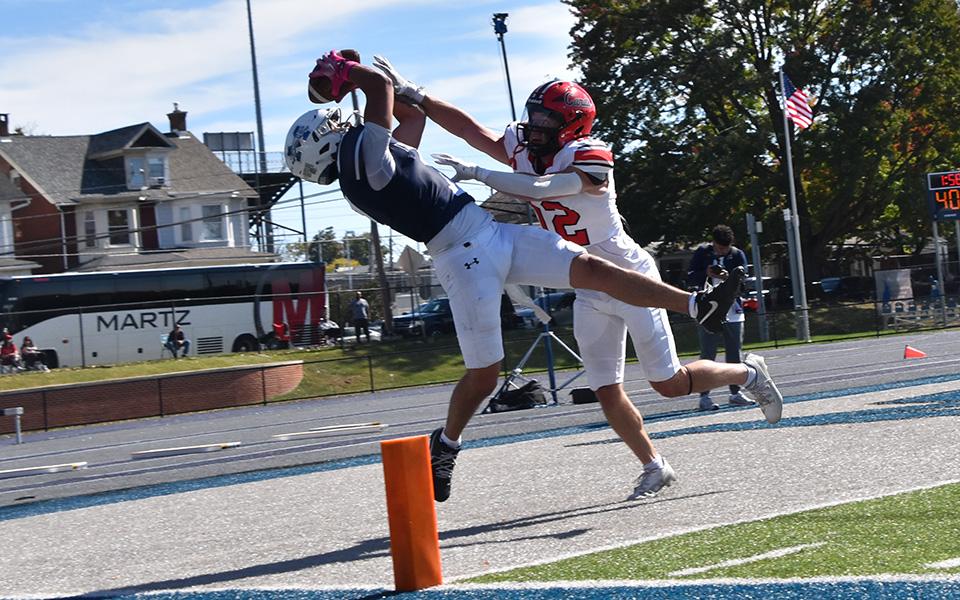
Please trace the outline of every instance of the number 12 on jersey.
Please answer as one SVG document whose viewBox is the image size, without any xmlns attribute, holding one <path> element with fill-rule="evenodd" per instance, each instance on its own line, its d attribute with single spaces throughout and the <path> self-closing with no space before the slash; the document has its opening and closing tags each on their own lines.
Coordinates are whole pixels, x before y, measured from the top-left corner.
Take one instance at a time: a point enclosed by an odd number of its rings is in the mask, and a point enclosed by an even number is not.
<svg viewBox="0 0 960 600">
<path fill-rule="evenodd" d="M 582 246 L 588 246 L 590 242 L 588 233 L 586 228 L 575 229 L 581 218 L 580 214 L 556 201 L 543 201 L 541 203 L 543 211 L 537 204 L 531 203 L 543 228 L 555 232 L 565 239 Z M 550 219 L 544 214 L 545 210 L 549 212 Z"/>
</svg>

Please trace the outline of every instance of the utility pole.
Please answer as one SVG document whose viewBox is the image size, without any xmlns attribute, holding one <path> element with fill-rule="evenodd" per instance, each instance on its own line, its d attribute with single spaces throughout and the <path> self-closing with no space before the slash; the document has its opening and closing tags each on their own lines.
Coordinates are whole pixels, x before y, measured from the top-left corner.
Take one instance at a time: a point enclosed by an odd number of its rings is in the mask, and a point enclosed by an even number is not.
<svg viewBox="0 0 960 600">
<path fill-rule="evenodd" d="M 259 166 L 258 175 L 267 172 L 266 153 L 264 143 L 264 137 L 257 69 L 252 19 L 252 14 L 250 0 L 246 0 L 250 46 L 251 52 L 252 70 L 259 150 Z M 266 252 L 274 252 L 273 233 L 269 210 L 267 210 L 267 218 L 263 220 L 266 230 Z M 261 185 L 258 176 L 257 181 L 258 198 L 262 201 Z"/>
</svg>

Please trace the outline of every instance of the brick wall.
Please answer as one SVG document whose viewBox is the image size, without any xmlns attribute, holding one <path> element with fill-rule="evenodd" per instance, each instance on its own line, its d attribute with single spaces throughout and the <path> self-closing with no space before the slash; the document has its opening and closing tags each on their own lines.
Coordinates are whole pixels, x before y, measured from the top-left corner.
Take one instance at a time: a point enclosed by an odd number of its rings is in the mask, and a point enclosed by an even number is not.
<svg viewBox="0 0 960 600">
<path fill-rule="evenodd" d="M 48 386 L 23 390 L 0 392 L 0 408 L 23 407 L 21 427 L 26 431 L 150 417 L 263 403 L 271 399 L 292 392 L 299 384 L 303 377 L 302 361 L 206 370 L 72 385 Z M 14 433 L 15 417 L 0 417 L 0 434 Z"/>
</svg>

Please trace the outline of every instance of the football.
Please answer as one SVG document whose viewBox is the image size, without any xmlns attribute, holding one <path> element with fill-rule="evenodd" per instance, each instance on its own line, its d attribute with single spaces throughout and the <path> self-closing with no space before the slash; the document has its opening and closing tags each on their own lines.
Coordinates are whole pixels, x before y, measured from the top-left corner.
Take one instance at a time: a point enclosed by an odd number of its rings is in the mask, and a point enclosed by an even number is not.
<svg viewBox="0 0 960 600">
<path fill-rule="evenodd" d="M 336 96 L 332 93 L 331 81 L 329 77 L 323 76 L 309 79 L 308 90 L 308 94 L 310 101 L 316 104 L 324 104 L 341 100 L 352 87 L 347 85 L 341 86 L 340 94 Z M 360 55 L 356 50 L 350 49 L 344 49 L 339 51 L 343 57 L 356 62 L 360 62 Z"/>
</svg>

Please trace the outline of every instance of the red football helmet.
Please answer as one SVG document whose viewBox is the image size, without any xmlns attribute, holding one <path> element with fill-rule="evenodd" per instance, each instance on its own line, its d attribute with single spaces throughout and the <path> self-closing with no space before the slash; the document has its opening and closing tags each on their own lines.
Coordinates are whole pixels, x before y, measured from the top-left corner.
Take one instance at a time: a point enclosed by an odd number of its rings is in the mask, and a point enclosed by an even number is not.
<svg viewBox="0 0 960 600">
<path fill-rule="evenodd" d="M 594 102 L 588 93 L 576 83 L 554 80 L 540 86 L 533 91 L 526 102 L 523 120 L 519 125 L 520 141 L 535 156 L 544 156 L 554 153 L 571 141 L 589 135 L 596 113 Z M 544 113 L 559 125 L 550 128 L 537 123 L 531 123 L 531 119 L 542 123 L 542 119 L 533 118 L 535 113 Z M 531 144 L 529 134 L 535 131 L 548 134 L 548 142 L 541 144 Z"/>
</svg>

